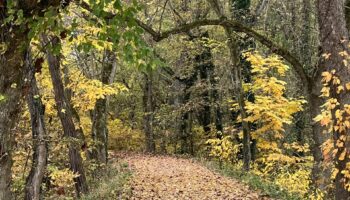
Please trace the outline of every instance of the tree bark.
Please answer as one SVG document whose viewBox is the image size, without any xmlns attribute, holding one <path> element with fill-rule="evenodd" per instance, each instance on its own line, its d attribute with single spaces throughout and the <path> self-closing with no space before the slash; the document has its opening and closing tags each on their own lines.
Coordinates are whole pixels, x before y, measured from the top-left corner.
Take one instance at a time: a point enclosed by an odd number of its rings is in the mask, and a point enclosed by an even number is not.
<svg viewBox="0 0 350 200">
<path fill-rule="evenodd" d="M 73 93 L 72 89 L 67 87 L 68 86 L 70 82 L 69 77 L 69 70 L 67 66 L 64 66 L 62 72 L 63 70 L 64 78 L 64 85 L 66 97 L 68 102 L 70 102 L 70 108 L 72 111 L 73 118 L 78 125 L 78 129 L 76 130 L 78 135 L 78 137 L 81 141 L 82 142 L 81 149 L 86 152 L 87 159 L 90 159 L 90 153 L 88 150 L 88 146 L 84 133 L 81 123 L 80 117 L 78 112 L 74 107 L 72 104 L 71 99 L 73 95 Z"/>
<path fill-rule="evenodd" d="M 65 137 L 70 140 L 70 144 L 68 145 L 69 151 L 69 155 L 70 167 L 73 172 L 79 174 L 79 177 L 74 178 L 76 191 L 78 198 L 81 193 L 88 193 L 88 188 L 87 184 L 84 170 L 82 160 L 80 153 L 80 146 L 74 143 L 77 141 L 79 141 L 78 136 L 73 120 L 72 112 L 70 108 L 70 102 L 68 102 L 65 92 L 61 75 L 60 66 L 60 58 L 58 55 L 54 55 L 49 49 L 46 52 L 53 86 L 54 88 L 55 100 L 59 117 L 61 121 Z M 58 37 L 53 37 L 49 39 L 47 35 L 43 35 L 42 39 L 45 44 L 50 44 L 51 47 L 57 45 L 61 42 Z"/>
<path fill-rule="evenodd" d="M 324 102 L 320 96 L 321 94 L 320 92 L 322 88 L 321 79 L 313 81 L 315 82 L 310 84 L 308 99 L 308 108 L 311 118 L 312 134 L 313 144 L 311 145 L 312 149 L 312 153 L 314 160 L 312 171 L 311 176 L 312 174 L 312 184 L 315 189 L 322 191 L 327 191 L 327 187 L 330 183 L 330 176 L 329 169 L 327 170 L 323 165 L 323 157 L 321 145 L 326 141 L 326 136 L 322 134 L 323 130 L 322 126 L 318 122 L 313 122 L 313 118 L 321 114 L 321 107 Z"/>
<path fill-rule="evenodd" d="M 96 101 L 95 108 L 93 112 L 92 127 L 92 137 L 94 141 L 95 145 L 92 155 L 92 158 L 96 160 L 100 163 L 107 163 L 108 159 L 108 139 L 107 116 L 107 112 L 108 102 L 107 97 L 103 99 L 99 99 Z M 101 82 L 104 84 L 109 84 L 115 59 L 115 55 L 110 51 L 106 51 L 101 73 Z"/>
<path fill-rule="evenodd" d="M 19 34 L 14 36 L 8 45 L 10 49 L 0 56 L 0 95 L 6 99 L 0 100 L 0 200 L 4 200 L 11 199 L 10 187 L 12 174 L 11 172 L 12 162 L 12 149 L 14 141 L 13 133 L 13 129 L 17 121 L 20 111 L 21 106 L 20 106 L 22 95 L 22 90 L 24 71 L 23 73 L 24 53 L 20 45 L 26 40 L 26 34 Z M 5 33 L 1 30 L 2 38 L 9 38 L 10 36 Z"/>
<path fill-rule="evenodd" d="M 348 41 L 349 35 L 346 25 L 346 22 L 344 12 L 344 0 L 318 0 L 317 5 L 318 20 L 321 45 L 321 51 L 322 55 L 329 54 L 330 56 L 328 59 L 323 56 L 320 60 L 318 70 L 315 77 L 316 83 L 316 88 L 321 87 L 322 72 L 326 71 L 331 73 L 332 70 L 335 70 L 335 75 L 340 79 L 341 84 L 350 83 L 350 71 L 347 65 L 343 61 L 348 58 L 343 57 L 339 52 L 345 52 L 348 56 L 350 53 L 349 45 Z M 334 157 L 334 162 L 335 168 L 339 170 L 335 178 L 335 199 L 339 200 L 350 199 L 350 192 L 345 188 L 345 184 L 350 181 L 348 177 L 346 177 L 342 171 L 346 169 L 346 164 L 349 162 L 350 148 L 349 142 L 347 138 L 350 134 L 350 129 L 348 128 L 344 131 L 337 130 L 333 127 L 333 134 L 334 148 L 338 149 Z M 343 110 L 345 106 L 350 104 L 350 94 L 348 91 L 339 93 L 337 92 L 337 85 L 331 83 L 330 88 L 330 98 L 338 99 L 337 100 L 339 104 L 332 111 L 333 124 L 337 124 L 338 120 L 335 116 L 336 109 Z M 343 146 L 338 146 L 336 142 L 343 141 L 342 136 L 345 137 Z M 345 153 L 345 157 L 341 158 L 343 153 Z"/>
<path fill-rule="evenodd" d="M 25 200 L 39 200 L 41 192 L 41 185 L 44 175 L 46 168 L 48 152 L 46 138 L 47 135 L 45 125 L 44 117 L 45 109 L 40 97 L 39 89 L 35 77 L 35 70 L 32 64 L 30 49 L 29 51 L 28 49 L 26 63 L 28 71 L 28 83 L 29 91 L 27 95 L 27 99 L 28 107 L 30 112 L 31 120 L 32 133 L 33 145 L 33 161 L 30 172 L 26 180 L 25 191 Z"/>
<path fill-rule="evenodd" d="M 347 27 L 348 30 L 350 30 L 350 0 L 345 0 L 345 15 Z"/>
<path fill-rule="evenodd" d="M 0 53 L 0 95 L 4 96 L 5 100 L 0 100 L 0 200 L 6 200 L 11 199 L 10 187 L 12 174 L 11 175 L 12 157 L 11 152 L 14 140 L 12 131 L 17 121 L 20 111 L 21 105 L 22 89 L 24 77 L 24 63 L 25 51 L 28 47 L 30 42 L 27 36 L 28 30 L 27 24 L 23 23 L 19 25 L 11 22 L 5 24 L 4 21 L 8 16 L 7 9 L 7 1 L 2 1 L 0 8 L 0 22 L 1 26 L 0 31 L 0 42 L 4 51 Z M 31 19 L 35 15 L 39 13 L 42 14 L 47 7 L 56 7 L 60 5 L 61 1 L 52 1 L 48 2 L 38 1 L 14 1 L 15 9 L 23 11 L 24 17 L 26 19 Z M 69 2 L 65 4 L 68 5 Z"/>
<path fill-rule="evenodd" d="M 153 129 L 154 108 L 153 89 L 153 77 L 152 72 L 147 73 L 149 74 L 145 74 L 145 80 L 143 100 L 144 114 L 144 129 L 146 137 L 146 152 L 150 153 L 154 153 L 155 151 L 155 141 Z"/>
<path fill-rule="evenodd" d="M 11 199 L 10 187 L 12 174 L 11 170 L 12 164 L 12 149 L 14 141 L 13 133 L 13 129 L 17 121 L 20 111 L 21 106 L 22 90 L 24 75 L 24 59 L 25 55 L 24 48 L 28 45 L 27 42 L 26 33 L 20 30 L 15 29 L 10 33 L 10 27 L 3 25 L 4 20 L 6 17 L 6 8 L 0 7 L 0 24 L 2 24 L 0 31 L 0 38 L 1 44 L 5 45 L 6 49 L 4 53 L 0 53 L 0 128 L 0 200 L 4 200 Z"/>
<path fill-rule="evenodd" d="M 210 126 L 211 122 L 211 105 L 210 88 L 214 86 L 212 84 L 211 86 L 210 77 L 213 75 L 214 65 L 212 61 L 212 57 L 211 52 L 209 47 L 207 47 L 203 46 L 203 50 L 199 54 L 195 56 L 195 61 L 196 67 L 195 65 L 196 70 L 198 70 L 201 83 L 199 83 L 204 85 L 203 89 L 201 91 L 201 98 L 203 101 L 202 105 L 198 114 L 198 120 L 200 124 L 203 128 L 205 132 L 205 133 L 209 133 L 211 130 Z M 203 39 L 209 37 L 208 31 L 203 33 L 200 33 L 200 34 L 199 38 Z"/>
</svg>

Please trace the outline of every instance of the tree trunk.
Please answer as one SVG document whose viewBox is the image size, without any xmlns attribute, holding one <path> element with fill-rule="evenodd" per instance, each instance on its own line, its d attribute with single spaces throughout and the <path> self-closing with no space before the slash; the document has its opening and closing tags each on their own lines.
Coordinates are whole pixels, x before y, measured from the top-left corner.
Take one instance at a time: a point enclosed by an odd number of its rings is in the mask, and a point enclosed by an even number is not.
<svg viewBox="0 0 350 200">
<path fill-rule="evenodd" d="M 12 174 L 11 172 L 12 162 L 12 148 L 14 141 L 14 137 L 13 129 L 17 121 L 20 111 L 21 106 L 20 106 L 22 94 L 22 88 L 24 76 L 23 66 L 25 54 L 23 50 L 27 44 L 26 34 L 18 30 L 11 33 L 7 30 L 6 26 L 2 26 L 0 30 L 0 39 L 1 43 L 6 44 L 7 48 L 6 52 L 0 56 L 0 200 L 4 200 L 11 199 L 10 187 Z M 0 8 L 0 24 L 3 24 L 5 14 L 3 8 Z"/>
<path fill-rule="evenodd" d="M 80 145 L 74 144 L 78 139 L 78 134 L 76 130 L 73 122 L 73 118 L 71 108 L 66 96 L 62 80 L 60 68 L 60 57 L 54 54 L 49 50 L 46 51 L 53 87 L 54 89 L 55 99 L 59 118 L 60 118 L 64 132 L 64 136 L 70 140 L 69 149 L 69 158 L 71 170 L 75 173 L 80 175 L 74 179 L 75 183 L 76 191 L 78 198 L 81 193 L 88 193 L 88 188 L 84 170 L 82 160 L 80 153 Z M 60 42 L 58 37 L 53 37 L 49 39 L 51 39 L 50 46 L 57 46 Z M 45 44 L 49 44 L 49 40 L 47 36 L 43 35 L 43 40 Z"/>
<path fill-rule="evenodd" d="M 108 139 L 107 116 L 107 112 L 108 102 L 107 97 L 103 99 L 99 99 L 96 101 L 95 108 L 93 112 L 92 127 L 92 137 L 94 141 L 95 145 L 92 155 L 93 159 L 97 160 L 100 163 L 107 163 L 108 159 Z M 110 51 L 106 51 L 103 65 L 101 75 L 101 82 L 104 84 L 109 84 L 115 60 L 115 55 Z"/>
<path fill-rule="evenodd" d="M 0 67 L 0 200 L 11 199 L 10 186 L 12 174 L 11 172 L 12 162 L 12 148 L 14 141 L 14 137 L 13 129 L 17 121 L 20 111 L 21 106 L 20 106 L 22 94 L 23 75 L 24 77 L 23 68 L 23 60 L 24 56 L 22 50 L 16 49 L 11 52 L 9 51 L 1 56 Z M 15 48 L 19 47 L 20 42 L 16 40 Z M 25 38 L 21 38 L 20 40 Z"/>
<path fill-rule="evenodd" d="M 236 101 L 238 104 L 239 109 L 242 120 L 243 138 L 243 169 L 248 171 L 250 168 L 250 164 L 252 156 L 251 155 L 251 139 L 250 126 L 248 122 L 244 120 L 247 116 L 245 108 L 245 95 L 244 93 L 242 76 L 240 62 L 239 63 L 240 58 L 239 49 L 236 38 L 234 38 L 232 28 L 224 27 L 226 35 L 228 39 L 228 46 L 230 53 L 232 79 L 232 83 L 235 94 Z M 233 16 L 239 16 L 246 15 L 247 11 L 250 6 L 250 0 L 240 0 L 238 1 L 231 1 L 232 13 Z M 217 0 L 209 0 L 214 9 L 217 15 L 221 18 L 226 18 Z"/>
<path fill-rule="evenodd" d="M 0 200 L 6 200 L 11 199 L 10 187 L 12 174 L 11 175 L 12 157 L 11 152 L 14 140 L 12 131 L 17 121 L 20 111 L 20 102 L 22 95 L 22 89 L 24 78 L 24 67 L 23 69 L 25 53 L 29 45 L 29 40 L 27 36 L 28 31 L 29 31 L 26 23 L 21 23 L 20 25 L 10 22 L 5 24 L 4 21 L 8 16 L 7 3 L 9 1 L 1 1 L 0 12 L 0 22 L 1 26 L 0 31 L 0 42 L 2 46 L 2 50 L 5 49 L 5 52 L 0 52 Z M 15 14 L 20 9 L 24 15 L 24 18 L 30 20 L 35 14 L 42 13 L 47 7 L 51 6 L 55 7 L 60 5 L 61 1 L 52 1 L 44 3 L 37 1 L 13 1 Z"/>
<path fill-rule="evenodd" d="M 344 12 L 344 0 L 318 0 L 317 6 L 319 27 L 321 46 L 321 51 L 322 55 L 329 54 L 329 58 L 322 57 L 319 63 L 318 73 L 316 75 L 317 86 L 321 85 L 322 72 L 326 71 L 330 73 L 335 70 L 334 76 L 339 77 L 341 84 L 350 83 L 350 71 L 347 64 L 342 61 L 349 58 L 341 55 L 340 52 L 344 52 L 348 55 L 350 55 L 349 43 L 348 42 L 349 34 L 346 26 L 346 22 Z M 345 127 L 345 130 L 338 130 L 333 127 L 333 135 L 334 147 L 337 151 L 333 159 L 334 159 L 335 168 L 340 171 L 336 174 L 335 181 L 335 199 L 339 200 L 350 199 L 350 192 L 345 188 L 345 184 L 350 182 L 349 178 L 344 175 L 343 170 L 346 170 L 346 165 L 349 161 L 350 149 L 348 138 L 350 134 L 350 129 Z M 336 125 L 343 122 L 339 119 L 335 117 L 336 110 L 344 110 L 346 105 L 350 105 L 350 95 L 349 91 L 337 92 L 338 84 L 330 83 L 330 98 L 333 98 L 337 100 L 339 104 L 332 111 L 333 124 Z M 345 118 L 349 117 L 350 113 L 346 113 L 342 115 Z M 344 145 L 338 145 L 338 142 L 344 142 Z"/>
<path fill-rule="evenodd" d="M 46 135 L 47 137 L 44 118 L 45 109 L 43 104 L 41 100 L 39 91 L 35 77 L 35 70 L 33 67 L 30 52 L 30 50 L 28 50 L 26 62 L 28 73 L 28 83 L 29 91 L 27 95 L 27 99 L 28 107 L 30 112 L 31 120 L 32 133 L 33 145 L 34 152 L 33 153 L 33 161 L 29 175 L 26 180 L 25 193 L 25 200 L 39 200 L 41 192 L 41 185 L 44 175 L 46 167 L 47 161 L 48 152 L 46 139 Z"/>
<path fill-rule="evenodd" d="M 209 81 L 211 81 L 209 79 L 213 72 L 214 66 L 211 53 L 210 48 L 206 47 L 202 47 L 204 48 L 202 52 L 198 55 L 196 55 L 195 59 L 196 67 L 199 73 L 201 84 L 205 85 L 206 86 L 202 88 L 201 94 L 201 98 L 203 102 L 203 104 L 200 109 L 201 109 L 198 114 L 198 120 L 200 124 L 203 128 L 206 134 L 207 133 L 208 134 L 211 130 L 210 126 L 211 122 L 211 115 L 210 88 L 212 87 Z M 203 38 L 208 38 L 209 36 L 208 32 L 205 32 L 198 37 Z"/>
<path fill-rule="evenodd" d="M 250 169 L 250 164 L 252 156 L 251 155 L 251 139 L 250 126 L 248 122 L 244 120 L 248 116 L 245 109 L 245 96 L 244 92 L 243 85 L 241 70 L 239 64 L 239 55 L 238 51 L 237 44 L 234 39 L 232 34 L 232 30 L 228 28 L 225 28 L 226 34 L 229 39 L 228 40 L 228 46 L 230 50 L 231 64 L 232 82 L 235 94 L 236 101 L 238 104 L 240 114 L 242 119 L 243 139 L 243 160 L 244 164 L 243 165 L 243 169 L 248 170 Z"/>
<path fill-rule="evenodd" d="M 345 4 L 345 15 L 347 27 L 348 30 L 350 30 L 350 0 L 344 0 L 346 1 Z"/>
<path fill-rule="evenodd" d="M 154 108 L 153 89 L 153 77 L 152 72 L 147 73 L 149 74 L 145 74 L 145 82 L 143 99 L 144 115 L 144 129 L 146 137 L 146 151 L 149 153 L 154 153 L 155 151 L 155 141 L 153 129 Z"/>
<path fill-rule="evenodd" d="M 72 114 L 75 121 L 78 125 L 78 129 L 76 130 L 78 135 L 78 137 L 81 141 L 82 142 L 81 149 L 86 152 L 87 159 L 90 159 L 91 156 L 89 151 L 88 150 L 87 141 L 86 141 L 83 129 L 81 125 L 81 122 L 80 117 L 78 112 L 73 106 L 71 100 L 73 93 L 73 92 L 70 87 L 69 89 L 67 86 L 68 86 L 70 82 L 69 77 L 69 70 L 67 66 L 64 66 L 62 72 L 63 70 L 64 78 L 64 85 L 66 97 L 68 102 L 70 102 L 70 109 L 72 110 Z"/>
<path fill-rule="evenodd" d="M 311 176 L 312 174 L 312 182 L 314 189 L 317 189 L 321 191 L 327 191 L 327 187 L 330 183 L 330 170 L 324 167 L 323 164 L 322 144 L 326 141 L 326 136 L 322 134 L 323 130 L 322 126 L 319 123 L 311 121 L 312 128 L 312 137 L 313 141 L 312 148 L 312 152 L 314 160 L 312 171 Z M 311 120 L 320 114 L 321 107 L 324 102 L 320 96 L 321 95 L 320 90 L 321 92 L 322 86 L 317 82 L 321 83 L 321 80 L 314 81 L 314 83 L 310 84 L 308 99 L 308 108 L 311 118 Z"/>
</svg>

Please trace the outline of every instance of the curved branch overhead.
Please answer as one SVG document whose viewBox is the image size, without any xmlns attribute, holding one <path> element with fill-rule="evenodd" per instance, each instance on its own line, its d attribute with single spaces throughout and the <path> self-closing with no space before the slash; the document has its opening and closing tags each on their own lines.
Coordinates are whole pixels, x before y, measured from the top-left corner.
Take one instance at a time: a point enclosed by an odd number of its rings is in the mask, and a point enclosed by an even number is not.
<svg viewBox="0 0 350 200">
<path fill-rule="evenodd" d="M 225 17 L 222 17 L 218 19 L 205 19 L 196 21 L 181 25 L 172 29 L 166 31 L 160 32 L 155 31 L 153 28 L 147 25 L 140 20 L 135 18 L 136 23 L 145 31 L 151 35 L 155 41 L 159 42 L 167 38 L 172 35 L 183 33 L 199 27 L 206 26 L 219 26 L 229 28 L 236 32 L 244 33 L 260 42 L 262 44 L 271 50 L 271 52 L 276 54 L 280 56 L 292 65 L 300 79 L 306 84 L 307 88 L 309 88 L 310 78 L 305 71 L 301 62 L 291 53 L 287 50 L 281 47 L 265 36 L 235 20 L 230 20 Z M 93 11 L 90 7 L 86 2 L 82 1 L 76 1 L 77 4 L 88 11 Z M 114 14 L 110 13 L 106 13 L 105 16 L 106 19 L 110 19 L 114 17 Z"/>
<path fill-rule="evenodd" d="M 219 26 L 231 28 L 236 32 L 244 33 L 251 37 L 255 39 L 268 48 L 274 53 L 280 56 L 292 65 L 297 73 L 301 80 L 305 81 L 308 83 L 310 78 L 307 75 L 303 67 L 302 63 L 300 63 L 298 59 L 294 56 L 287 50 L 281 47 L 265 36 L 250 28 L 245 26 L 238 22 L 233 20 L 229 20 L 226 18 L 222 18 L 220 19 L 207 19 L 195 21 L 187 24 L 181 25 L 172 29 L 159 33 L 154 30 L 141 21 L 137 19 L 135 19 L 139 26 L 152 36 L 154 40 L 158 42 L 167 38 L 172 35 L 186 32 L 192 29 L 197 28 L 203 26 Z"/>
</svg>

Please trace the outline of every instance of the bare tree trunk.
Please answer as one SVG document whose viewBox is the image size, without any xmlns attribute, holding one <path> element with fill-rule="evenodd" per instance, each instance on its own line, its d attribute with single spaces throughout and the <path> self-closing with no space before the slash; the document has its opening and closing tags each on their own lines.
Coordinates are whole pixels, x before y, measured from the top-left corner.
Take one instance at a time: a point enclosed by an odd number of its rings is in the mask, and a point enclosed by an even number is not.
<svg viewBox="0 0 350 200">
<path fill-rule="evenodd" d="M 87 184 L 84 170 L 82 160 L 80 153 L 80 145 L 74 144 L 78 140 L 78 134 L 76 130 L 74 125 L 72 112 L 70 108 L 70 102 L 68 102 L 65 92 L 62 80 L 60 68 L 60 57 L 53 54 L 50 50 L 46 50 L 52 82 L 54 89 L 55 98 L 58 114 L 61 121 L 64 133 L 64 136 L 71 140 L 69 146 L 69 158 L 71 170 L 75 173 L 80 175 L 74 179 L 75 183 L 76 191 L 78 198 L 81 193 L 88 193 L 88 188 Z M 60 42 L 59 37 L 52 37 L 50 42 L 51 46 L 57 46 Z M 45 44 L 49 44 L 49 40 L 48 37 L 44 35 L 43 40 Z"/>
<path fill-rule="evenodd" d="M 154 153 L 155 151 L 155 141 L 153 129 L 154 108 L 153 89 L 153 77 L 152 72 L 147 73 L 149 74 L 145 74 L 145 82 L 143 99 L 144 111 L 144 129 L 146 137 L 146 151 L 150 153 Z"/>
<path fill-rule="evenodd" d="M 39 91 L 35 77 L 35 70 L 33 67 L 32 63 L 30 50 L 28 50 L 26 62 L 26 67 L 28 70 L 28 83 L 29 91 L 27 95 L 27 99 L 28 107 L 30 112 L 31 120 L 32 133 L 33 145 L 34 152 L 33 153 L 33 161 L 29 175 L 26 180 L 25 193 L 25 200 L 39 200 L 41 192 L 41 185 L 44 175 L 46 167 L 48 154 L 46 138 L 46 131 L 44 117 L 45 109 L 43 104 L 41 100 Z"/>
<path fill-rule="evenodd" d="M 200 124 L 203 128 L 205 132 L 205 133 L 209 134 L 211 130 L 210 126 L 211 122 L 211 116 L 210 87 L 211 89 L 210 77 L 213 73 L 214 67 L 214 65 L 212 61 L 212 57 L 210 48 L 208 47 L 203 46 L 203 50 L 199 54 L 195 56 L 195 61 L 196 67 L 199 73 L 200 80 L 206 87 L 202 88 L 201 94 L 201 98 L 203 102 L 199 112 L 198 113 L 198 120 Z M 209 36 L 208 32 L 203 32 L 202 34 L 201 32 L 199 38 L 202 39 L 208 38 Z"/>
<path fill-rule="evenodd" d="M 250 146 L 251 138 L 250 127 L 248 122 L 243 119 L 247 119 L 247 114 L 245 108 L 245 101 L 244 94 L 243 85 L 241 77 L 241 71 L 236 59 L 235 52 L 237 53 L 234 46 L 236 45 L 232 40 L 232 35 L 229 40 L 229 45 L 231 56 L 232 68 L 233 80 L 232 80 L 236 97 L 236 100 L 238 104 L 241 117 L 242 117 L 243 139 L 243 167 L 246 171 L 250 169 L 251 155 L 251 144 Z M 231 35 L 232 33 L 227 32 L 227 35 Z"/>
</svg>

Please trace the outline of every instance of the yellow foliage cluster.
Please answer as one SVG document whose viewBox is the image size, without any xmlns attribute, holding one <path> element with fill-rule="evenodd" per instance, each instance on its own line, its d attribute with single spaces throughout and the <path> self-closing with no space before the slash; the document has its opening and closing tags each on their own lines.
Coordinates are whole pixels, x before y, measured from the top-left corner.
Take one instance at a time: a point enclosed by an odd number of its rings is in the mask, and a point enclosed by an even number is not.
<svg viewBox="0 0 350 200">
<path fill-rule="evenodd" d="M 48 166 L 48 170 L 50 173 L 51 182 L 54 186 L 59 187 L 66 188 L 73 187 L 74 185 L 74 181 L 73 179 L 79 176 L 78 174 L 74 174 L 71 170 L 67 168 L 61 169 L 61 170 L 56 167 L 52 166 Z"/>
<path fill-rule="evenodd" d="M 263 57 L 256 52 L 249 52 L 244 55 L 252 65 L 253 78 L 252 83 L 244 85 L 245 90 L 254 94 L 254 102 L 245 101 L 245 108 L 248 115 L 244 120 L 257 125 L 256 129 L 252 131 L 252 138 L 257 140 L 257 146 L 260 153 L 253 168 L 253 173 L 271 180 L 277 184 L 291 192 L 297 192 L 302 194 L 306 194 L 309 188 L 311 167 L 312 160 L 311 156 L 300 157 L 286 152 L 294 152 L 302 154 L 309 152 L 309 146 L 300 144 L 296 142 L 290 142 L 283 140 L 285 135 L 285 126 L 291 124 L 293 120 L 293 114 L 303 110 L 303 104 L 307 102 L 303 98 L 297 99 L 289 98 L 285 96 L 286 89 L 285 88 L 286 82 L 278 78 L 284 77 L 289 67 L 286 65 L 276 56 Z M 235 108 L 237 104 L 232 105 Z"/>
<path fill-rule="evenodd" d="M 249 52 L 245 54 L 247 60 L 252 64 L 252 70 L 255 74 L 252 82 L 249 86 L 249 90 L 254 94 L 255 101 L 253 102 L 246 101 L 246 110 L 249 115 L 245 120 L 251 123 L 259 124 L 257 130 L 253 131 L 252 136 L 253 138 L 258 140 L 258 147 L 262 150 L 278 153 L 282 153 L 280 149 L 277 145 L 277 141 L 283 138 L 284 125 L 292 123 L 294 113 L 302 111 L 302 105 L 306 102 L 302 99 L 294 99 L 283 96 L 285 92 L 285 82 L 276 78 L 275 76 L 283 77 L 288 69 L 288 66 L 283 63 L 277 56 L 272 56 L 265 58 L 255 52 Z"/>
<path fill-rule="evenodd" d="M 252 84 L 250 85 L 249 90 L 254 94 L 255 102 L 246 101 L 246 109 L 249 116 L 245 120 L 252 123 L 257 123 L 262 125 L 252 134 L 254 138 L 262 138 L 267 133 L 271 133 L 268 135 L 280 140 L 283 136 L 282 134 L 284 131 L 283 126 L 286 124 L 291 124 L 293 119 L 293 114 L 302 110 L 302 105 L 306 102 L 302 99 L 295 99 L 284 97 L 285 89 L 285 82 L 274 77 L 275 73 L 278 76 L 284 76 L 288 68 L 277 56 L 274 56 L 263 58 L 260 54 L 248 52 L 245 55 L 252 66 L 252 72 L 255 73 Z"/>
<path fill-rule="evenodd" d="M 127 150 L 138 151 L 143 150 L 144 146 L 144 134 L 142 130 L 136 129 L 134 129 L 121 121 L 120 119 L 115 119 L 113 120 L 109 120 L 108 124 L 109 136 L 109 145 L 111 149 L 123 150 Z"/>
<path fill-rule="evenodd" d="M 232 161 L 234 157 L 235 158 L 238 153 L 240 149 L 240 145 L 233 142 L 231 136 L 225 136 L 221 138 L 211 139 L 207 140 L 206 144 L 210 145 L 210 156 L 217 158 L 222 161 Z"/>
<path fill-rule="evenodd" d="M 312 171 L 301 168 L 303 169 L 296 170 L 295 172 L 291 173 L 287 170 L 283 172 L 279 173 L 275 179 L 275 183 L 281 186 L 289 191 L 293 193 L 299 193 L 302 195 L 308 194 L 309 190 L 309 186 L 311 181 L 310 178 L 311 172 Z"/>
<path fill-rule="evenodd" d="M 86 111 L 93 110 L 97 100 L 100 99 L 104 99 L 108 96 L 119 94 L 122 91 L 127 91 L 126 87 L 123 84 L 115 83 L 108 85 L 103 84 L 101 81 L 94 79 L 90 79 L 83 75 L 81 71 L 77 69 L 71 71 L 70 76 L 70 83 L 68 86 L 74 93 L 72 100 L 73 106 L 81 111 Z"/>
</svg>

